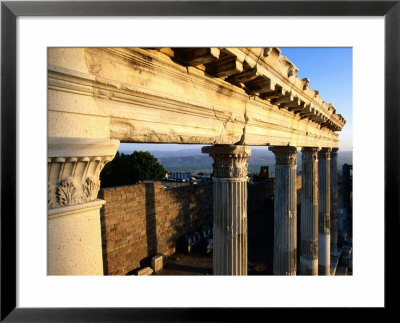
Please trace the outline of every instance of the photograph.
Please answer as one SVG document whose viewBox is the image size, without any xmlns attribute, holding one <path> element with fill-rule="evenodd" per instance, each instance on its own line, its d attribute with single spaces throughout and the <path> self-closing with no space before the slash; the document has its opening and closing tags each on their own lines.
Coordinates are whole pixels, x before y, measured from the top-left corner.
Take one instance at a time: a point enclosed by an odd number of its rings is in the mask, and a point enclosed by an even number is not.
<svg viewBox="0 0 400 323">
<path fill-rule="evenodd" d="M 1 1 L 1 241 L 0 322 L 236 322 L 282 310 L 294 318 L 296 312 L 314 308 L 332 310 L 365 309 L 369 319 L 389 317 L 397 310 L 394 289 L 398 284 L 396 258 L 399 215 L 399 163 L 400 0 L 232 1 L 139 1 L 35 1 L 11 0 Z"/>
<path fill-rule="evenodd" d="M 209 47 L 135 48 L 73 48 L 51 47 L 48 53 L 48 275 L 328 275 L 352 275 L 352 49 L 340 47 L 244 48 Z"/>
</svg>

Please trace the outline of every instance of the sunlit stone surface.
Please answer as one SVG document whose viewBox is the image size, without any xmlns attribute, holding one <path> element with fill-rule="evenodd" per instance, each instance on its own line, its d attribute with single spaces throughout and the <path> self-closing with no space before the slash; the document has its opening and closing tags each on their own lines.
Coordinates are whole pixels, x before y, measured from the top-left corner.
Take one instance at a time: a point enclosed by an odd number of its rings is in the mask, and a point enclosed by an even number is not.
<svg viewBox="0 0 400 323">
<path fill-rule="evenodd" d="M 247 259 L 248 255 L 247 236 L 247 160 L 251 153 L 250 147 L 242 146 L 215 145 L 202 148 L 202 152 L 207 153 L 214 159 L 213 170 L 213 204 L 213 238 L 214 242 L 213 249 L 213 275 L 247 275 Z"/>
<path fill-rule="evenodd" d="M 100 209 L 105 201 L 96 198 L 100 187 L 99 175 L 104 165 L 113 159 L 119 144 L 119 140 L 85 138 L 49 137 L 48 142 L 48 275 L 103 275 L 103 264 L 101 238 Z"/>
<path fill-rule="evenodd" d="M 274 236 L 273 259 L 273 275 L 296 275 L 297 265 L 297 200 L 296 181 L 297 159 L 297 147 L 271 147 L 270 149 L 275 155 L 276 160 L 275 175 L 274 217 Z"/>
</svg>

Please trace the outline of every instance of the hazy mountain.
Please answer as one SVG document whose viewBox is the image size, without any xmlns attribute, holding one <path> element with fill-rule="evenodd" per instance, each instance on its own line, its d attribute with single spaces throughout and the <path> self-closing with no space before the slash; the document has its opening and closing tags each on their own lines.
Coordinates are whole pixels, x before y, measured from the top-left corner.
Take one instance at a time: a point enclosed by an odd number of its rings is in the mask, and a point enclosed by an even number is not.
<svg viewBox="0 0 400 323">
<path fill-rule="evenodd" d="M 340 151 L 339 149 L 338 154 L 338 169 L 341 169 L 344 163 L 352 165 L 353 163 L 353 158 L 352 160 L 353 152 L 351 151 Z"/>
<path fill-rule="evenodd" d="M 160 151 L 158 150 L 150 151 L 151 154 L 156 157 L 161 164 L 169 171 L 196 172 L 212 173 L 212 158 L 207 155 L 209 154 L 203 154 L 200 149 L 188 149 L 166 151 Z M 249 168 L 249 172 L 259 173 L 261 166 L 270 166 L 270 173 L 272 176 L 274 172 L 275 160 L 274 154 L 267 149 L 267 147 L 261 148 L 252 148 L 251 152 L 252 156 L 248 159 Z M 344 163 L 352 164 L 352 151 L 338 151 L 338 169 L 340 170 Z M 298 170 L 301 170 L 301 152 L 298 155 Z M 126 154 L 131 154 L 133 151 L 119 151 Z"/>
<path fill-rule="evenodd" d="M 167 151 L 157 150 L 153 150 L 149 151 L 151 154 L 157 158 L 176 157 L 191 156 L 195 156 L 206 155 L 200 152 L 202 151 L 199 149 L 188 148 L 188 149 L 173 150 Z M 118 150 L 122 153 L 127 154 L 131 154 L 133 150 Z"/>
</svg>

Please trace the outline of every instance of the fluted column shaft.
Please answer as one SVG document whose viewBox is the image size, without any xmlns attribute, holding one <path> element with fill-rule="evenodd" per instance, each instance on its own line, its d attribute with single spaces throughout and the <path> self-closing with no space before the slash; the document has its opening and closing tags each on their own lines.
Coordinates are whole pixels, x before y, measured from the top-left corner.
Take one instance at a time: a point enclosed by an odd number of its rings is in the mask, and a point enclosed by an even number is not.
<svg viewBox="0 0 400 323">
<path fill-rule="evenodd" d="M 318 148 L 307 147 L 302 149 L 302 179 L 301 210 L 300 233 L 301 238 L 300 255 L 300 273 L 303 275 L 318 275 L 318 155 Z"/>
<path fill-rule="evenodd" d="M 330 164 L 330 158 L 331 148 L 324 148 L 318 153 L 319 163 L 319 183 L 318 187 L 319 193 L 319 216 L 318 223 L 319 221 L 318 248 L 318 271 L 319 275 L 330 275 L 330 206 L 331 194 L 330 171 L 331 173 Z"/>
<path fill-rule="evenodd" d="M 250 147 L 246 146 L 232 145 L 215 145 L 201 148 L 203 153 L 209 153 L 214 160 L 213 167 L 213 266 L 213 275 L 247 275 L 247 256 L 248 258 L 247 236 L 247 160 L 251 153 Z"/>
<path fill-rule="evenodd" d="M 119 144 L 118 140 L 86 138 L 58 137 L 48 137 L 48 240 L 48 275 L 103 275 L 103 266 L 101 234 L 100 209 L 106 202 L 97 198 L 100 184 L 99 176 L 104 165 L 113 159 Z"/>
<path fill-rule="evenodd" d="M 331 209 L 331 213 L 330 211 L 331 217 L 331 254 L 336 255 L 338 254 L 337 246 L 338 238 L 338 193 L 337 170 L 337 155 L 338 148 L 333 148 L 331 154 Z"/>
<path fill-rule="evenodd" d="M 273 275 L 296 275 L 297 265 L 297 194 L 296 189 L 297 151 L 297 147 L 271 147 L 270 149 L 275 155 L 276 160 L 275 173 L 274 219 Z"/>
</svg>

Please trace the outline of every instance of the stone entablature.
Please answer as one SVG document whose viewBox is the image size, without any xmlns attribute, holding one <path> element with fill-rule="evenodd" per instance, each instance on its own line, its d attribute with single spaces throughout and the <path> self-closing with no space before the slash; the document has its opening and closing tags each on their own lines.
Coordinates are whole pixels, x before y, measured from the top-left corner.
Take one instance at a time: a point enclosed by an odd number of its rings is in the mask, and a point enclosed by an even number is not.
<svg viewBox="0 0 400 323">
<path fill-rule="evenodd" d="M 77 204 L 89 202 L 96 200 L 100 186 L 100 182 L 99 177 L 104 165 L 113 159 L 119 144 L 118 140 L 77 138 L 59 138 L 49 137 L 48 144 L 48 208 L 51 209 L 60 207 L 71 206 Z"/>
<path fill-rule="evenodd" d="M 294 92 L 288 96 L 283 92 L 276 97 L 265 98 L 268 92 L 249 94 L 249 88 L 256 89 L 264 84 L 256 78 L 244 83 L 245 87 L 235 85 L 230 75 L 215 77 L 209 74 L 212 69 L 205 72 L 200 66 L 184 65 L 158 49 L 122 48 L 49 48 L 48 81 L 48 100 L 49 136 L 62 137 L 113 138 L 125 142 L 144 142 L 210 144 L 231 144 L 312 147 L 338 147 L 338 133 L 313 111 L 317 111 L 317 98 L 313 98 L 309 112 L 306 104 L 308 99 Z M 293 75 L 285 79 L 279 71 L 267 70 L 261 57 L 256 69 L 265 69 L 271 79 L 283 84 L 274 86 L 275 90 L 288 81 L 287 86 L 295 88 Z M 247 56 L 241 49 L 230 49 L 229 55 L 235 55 L 244 61 L 242 65 L 246 67 L 254 53 L 250 50 Z M 218 65 L 221 71 L 214 73 L 223 73 L 222 67 L 229 69 L 232 59 L 212 65 L 215 72 Z M 306 109 L 296 107 L 297 101 L 304 101 Z M 281 64 L 287 64 L 287 60 L 280 58 Z M 330 120 L 336 118 L 333 113 Z M 268 56 L 274 55 L 275 49 Z M 168 49 L 171 56 L 173 51 Z M 306 88 L 304 95 L 308 93 Z"/>
<path fill-rule="evenodd" d="M 336 114 L 336 109 L 333 105 L 322 100 L 318 91 L 313 90 L 308 86 L 310 79 L 301 79 L 296 76 L 298 69 L 287 57 L 282 56 L 279 48 L 162 48 L 161 51 L 184 64 L 195 66 L 207 73 L 226 79 L 229 83 L 242 88 L 250 95 L 255 95 L 274 104 L 299 114 L 303 118 L 308 118 L 334 131 L 339 131 L 345 125 L 345 120 L 340 114 Z"/>
</svg>

